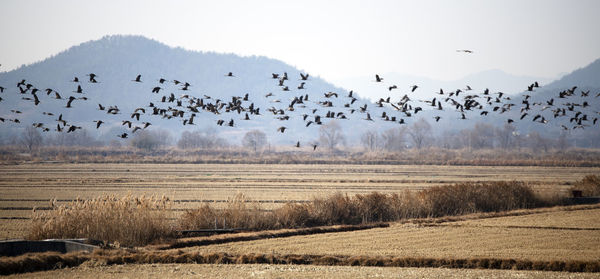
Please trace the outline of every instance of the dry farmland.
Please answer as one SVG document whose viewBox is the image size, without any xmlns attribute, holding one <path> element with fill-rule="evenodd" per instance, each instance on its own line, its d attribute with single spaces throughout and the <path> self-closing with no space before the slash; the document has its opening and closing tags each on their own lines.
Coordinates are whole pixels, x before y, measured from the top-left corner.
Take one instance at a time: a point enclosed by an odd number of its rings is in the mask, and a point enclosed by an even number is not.
<svg viewBox="0 0 600 279">
<path fill-rule="evenodd" d="M 351 278 L 481 278 L 531 278 L 538 279 L 561 278 L 597 278 L 597 274 L 585 273 L 576 273 L 541 271 L 489 270 L 466 269 L 430 268 L 361 267 L 340 266 L 283 265 L 253 264 L 240 265 L 236 264 L 207 264 L 203 265 L 191 264 L 135 264 L 106 266 L 91 264 L 85 264 L 79 267 L 48 271 L 13 275 L 8 278 L 143 278 L 338 278 L 342 279 Z"/>
<path fill-rule="evenodd" d="M 586 175 L 600 173 L 600 168 L 462 166 L 369 165 L 332 165 L 196 164 L 58 164 L 39 164 L 1 165 L 0 173 L 0 238 L 10 238 L 23 237 L 26 232 L 31 209 L 37 207 L 40 211 L 50 206 L 50 200 L 56 198 L 59 204 L 78 198 L 87 199 L 106 194 L 121 196 L 128 195 L 164 195 L 174 200 L 173 209 L 195 208 L 204 202 L 222 202 L 242 192 L 251 200 L 258 201 L 265 210 L 290 201 L 303 202 L 317 196 L 322 196 L 337 192 L 352 194 L 376 191 L 386 193 L 413 190 L 465 181 L 524 181 L 544 195 L 566 195 L 570 184 Z"/>
<path fill-rule="evenodd" d="M 46 210 L 55 197 L 60 204 L 79 198 L 90 199 L 105 194 L 120 196 L 130 195 L 165 195 L 171 199 L 176 213 L 186 208 L 195 208 L 205 203 L 213 203 L 218 206 L 238 193 L 242 193 L 265 209 L 275 208 L 286 202 L 301 202 L 338 192 L 352 194 L 376 191 L 384 193 L 419 190 L 429 187 L 460 182 L 523 181 L 540 194 L 547 196 L 566 196 L 572 183 L 587 175 L 600 173 L 600 168 L 443 166 L 389 165 L 283 165 L 173 164 L 40 164 L 0 165 L 0 238 L 21 238 L 28 233 L 31 209 Z M 439 259 L 508 259 L 516 261 L 600 261 L 600 225 L 589 220 L 600 220 L 600 205 L 524 210 L 501 218 L 475 214 L 439 222 L 417 222 L 393 223 L 389 226 L 364 230 L 248 240 L 172 249 L 151 246 L 140 248 L 141 253 L 147 253 L 192 255 L 196 253 L 229 253 L 235 255 L 258 253 L 268 255 L 307 255 L 345 257 L 409 257 Z M 292 278 L 300 276 L 315 277 L 345 277 L 349 276 L 394 278 L 401 277 L 515 277 L 548 278 L 556 277 L 591 278 L 596 274 L 561 273 L 542 271 L 470 270 L 419 268 L 391 268 L 324 266 L 254 265 L 231 265 L 147 264 L 118 266 L 87 262 L 79 267 L 24 275 L 46 277 L 126 277 L 143 275 L 143 277 L 183 277 L 205 274 L 209 277 L 227 277 Z M 234 234 L 204 238 L 225 238 L 238 236 Z M 181 242 L 198 240 L 193 238 Z"/>
<path fill-rule="evenodd" d="M 227 252 L 236 254 L 259 253 L 293 254 L 298 253 L 313 255 L 345 255 L 375 257 L 471 258 L 490 258 L 552 261 L 587 260 L 600 261 L 600 226 L 591 220 L 600 220 L 600 208 L 570 211 L 555 211 L 519 216 L 502 217 L 430 224 L 394 223 L 390 227 L 356 231 L 272 239 L 268 239 L 212 245 L 204 247 L 191 247 L 183 249 L 184 252 L 200 251 L 205 252 Z"/>
</svg>

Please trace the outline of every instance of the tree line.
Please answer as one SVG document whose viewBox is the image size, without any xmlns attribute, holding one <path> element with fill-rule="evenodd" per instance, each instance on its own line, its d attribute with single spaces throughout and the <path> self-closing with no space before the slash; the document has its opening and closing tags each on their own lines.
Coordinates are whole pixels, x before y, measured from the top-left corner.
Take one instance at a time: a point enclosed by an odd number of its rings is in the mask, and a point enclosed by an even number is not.
<svg viewBox="0 0 600 279">
<path fill-rule="evenodd" d="M 291 143 L 289 147 L 303 148 L 304 151 L 332 152 L 364 150 L 371 152 L 397 152 L 407 149 L 422 149 L 430 147 L 449 149 L 492 149 L 517 150 L 528 148 L 535 152 L 554 150 L 565 150 L 573 145 L 567 132 L 562 132 L 556 137 L 545 137 L 535 131 L 524 134 L 517 131 L 515 127 L 509 124 L 498 126 L 481 122 L 477 123 L 471 128 L 459 130 L 446 130 L 441 133 L 436 134 L 431 125 L 426 119 L 422 118 L 412 124 L 383 130 L 370 129 L 360 134 L 360 142 L 349 143 L 342 127 L 336 120 L 320 126 L 319 136 L 311 141 Z M 177 139 L 167 130 L 158 129 L 140 131 L 134 134 L 127 144 L 132 147 L 147 151 L 151 151 L 174 146 L 180 149 L 193 149 L 216 150 L 232 147 L 245 148 L 254 152 L 263 152 L 270 146 L 267 134 L 259 129 L 248 130 L 236 143 L 223 137 L 214 129 L 208 128 L 203 130 L 189 131 L 182 132 Z M 99 140 L 93 136 L 85 129 L 66 134 L 43 135 L 34 127 L 30 126 L 25 128 L 20 135 L 9 138 L 0 138 L 0 144 L 21 146 L 31 153 L 41 146 L 74 146 L 95 147 L 100 146 L 123 147 L 123 141 L 113 140 L 107 142 Z"/>
</svg>

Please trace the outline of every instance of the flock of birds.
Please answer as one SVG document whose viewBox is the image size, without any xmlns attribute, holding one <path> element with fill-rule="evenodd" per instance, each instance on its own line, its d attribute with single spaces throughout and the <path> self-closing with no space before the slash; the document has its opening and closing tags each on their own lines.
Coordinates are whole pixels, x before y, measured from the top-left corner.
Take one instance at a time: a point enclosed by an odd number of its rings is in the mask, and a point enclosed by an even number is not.
<svg viewBox="0 0 600 279">
<path fill-rule="evenodd" d="M 440 89 L 432 99 L 417 100 L 419 85 L 413 85 L 408 88 L 409 93 L 390 96 L 380 99 L 374 103 L 359 102 L 353 91 L 349 91 L 347 95 L 341 95 L 335 92 L 324 92 L 321 98 L 315 98 L 306 93 L 300 94 L 310 80 L 309 74 L 300 73 L 297 85 L 293 85 L 288 73 L 271 73 L 271 78 L 290 101 L 286 103 L 275 97 L 279 94 L 268 93 L 263 96 L 275 105 L 268 108 L 261 108 L 255 105 L 248 94 L 241 96 L 232 96 L 230 100 L 224 100 L 206 95 L 194 96 L 190 92 L 193 85 L 183 81 L 160 78 L 149 93 L 158 95 L 156 103 L 152 102 L 125 113 L 116 105 L 97 104 L 97 110 L 102 111 L 109 115 L 124 115 L 125 119 L 120 118 L 121 124 L 129 130 L 116 136 L 125 139 L 131 135 L 152 125 L 148 118 L 151 116 L 166 119 L 177 119 L 184 125 L 195 125 L 197 116 L 204 111 L 220 116 L 215 125 L 229 127 L 236 127 L 236 121 L 247 121 L 264 114 L 271 115 L 283 123 L 293 117 L 301 117 L 305 127 L 313 125 L 322 125 L 326 119 L 350 119 L 350 115 L 357 114 L 362 115 L 361 119 L 367 121 L 381 120 L 406 125 L 405 118 L 413 117 L 425 109 L 441 110 L 454 110 L 458 115 L 457 119 L 469 119 L 468 114 L 475 114 L 479 117 L 484 117 L 491 113 L 502 114 L 519 108 L 519 117 L 507 118 L 509 125 L 515 121 L 532 121 L 537 123 L 546 124 L 553 119 L 565 117 L 569 119 L 570 127 L 561 123 L 561 128 L 565 130 L 586 128 L 597 124 L 599 111 L 592 114 L 588 109 L 591 103 L 586 98 L 593 98 L 589 91 L 578 91 L 576 86 L 560 92 L 555 96 L 543 101 L 533 102 L 530 94 L 518 95 L 519 100 L 514 100 L 502 92 L 492 92 L 487 88 L 478 93 L 469 86 L 449 92 Z M 83 81 L 76 77 L 71 80 L 74 85 L 74 90 L 66 95 L 51 88 L 39 89 L 24 79 L 17 83 L 15 93 L 21 95 L 21 99 L 37 106 L 47 98 L 64 101 L 64 109 L 70 109 L 82 102 L 89 102 L 94 98 L 86 93 L 81 84 L 87 83 L 93 87 L 101 76 L 90 72 Z M 48 117 L 55 117 L 54 122 L 48 123 L 36 122 L 31 125 L 45 132 L 53 131 L 70 133 L 82 128 L 64 117 L 61 111 L 48 112 L 43 110 L 42 114 Z M 12 117 L 0 119 L 0 123 L 6 122 L 22 123 L 17 116 L 23 112 L 17 109 L 11 109 Z M 98 129 L 110 120 L 104 119 L 93 120 L 93 127 Z M 370 106 L 385 108 L 379 116 L 371 115 Z M 397 85 L 391 84 L 385 86 L 389 93 L 400 90 Z M 527 87 L 527 92 L 531 92 L 540 87 L 537 81 Z M 144 81 L 142 75 L 137 75 L 129 82 L 140 83 Z M 377 74 L 373 82 L 384 84 L 384 78 Z M 1 94 L 6 94 L 7 88 L 0 86 L 0 107 L 3 100 Z M 277 127 L 277 132 L 284 133 L 289 128 L 283 125 Z M 231 71 L 223 75 L 228 78 L 237 78 Z M 181 92 L 178 97 L 174 93 L 160 94 L 168 90 Z M 545 109 L 552 111 L 552 118 L 544 116 Z M 579 102 L 568 100 L 574 96 L 582 97 Z M 432 118 L 438 123 L 443 116 L 437 115 Z M 224 117 L 225 114 L 238 114 L 240 117 Z M 295 87 L 297 94 L 291 93 L 290 87 Z M 344 105 L 335 106 L 333 100 Z M 300 148 L 300 140 L 294 145 Z M 313 143 L 313 150 L 318 146 Z M 595 97 L 600 97 L 600 92 Z"/>
</svg>

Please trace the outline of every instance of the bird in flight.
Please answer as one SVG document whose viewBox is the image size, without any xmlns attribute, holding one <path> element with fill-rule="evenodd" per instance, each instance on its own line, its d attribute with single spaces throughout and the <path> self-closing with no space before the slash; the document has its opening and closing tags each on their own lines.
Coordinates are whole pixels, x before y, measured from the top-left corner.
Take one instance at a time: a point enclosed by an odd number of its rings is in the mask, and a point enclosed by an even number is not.
<svg viewBox="0 0 600 279">
<path fill-rule="evenodd" d="M 458 52 L 462 52 L 471 54 L 472 53 L 474 52 L 471 50 L 465 49 L 461 49 L 463 50 L 455 50 Z"/>
<path fill-rule="evenodd" d="M 92 83 L 97 83 L 97 80 L 95 78 L 97 75 L 93 73 L 91 73 L 86 76 L 89 76 L 89 82 Z"/>
</svg>

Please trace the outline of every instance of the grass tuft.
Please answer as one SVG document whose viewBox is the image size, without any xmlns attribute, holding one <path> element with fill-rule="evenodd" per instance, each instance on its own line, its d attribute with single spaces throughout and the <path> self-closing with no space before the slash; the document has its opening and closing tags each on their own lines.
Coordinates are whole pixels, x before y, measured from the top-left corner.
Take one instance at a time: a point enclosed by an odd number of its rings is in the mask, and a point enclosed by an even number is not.
<svg viewBox="0 0 600 279">
<path fill-rule="evenodd" d="M 99 240 L 125 246 L 135 246 L 144 245 L 160 239 L 171 237 L 173 230 L 167 221 L 171 204 L 168 198 L 162 197 L 134 197 L 130 195 L 120 198 L 105 195 L 91 200 L 78 200 L 64 205 L 56 206 L 52 211 L 40 211 L 32 213 L 32 228 L 27 238 L 32 239 L 63 238 L 87 238 Z"/>
</svg>

